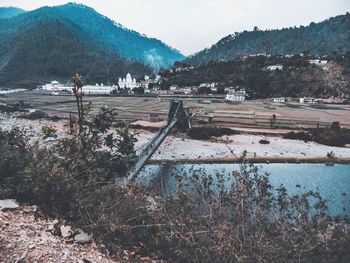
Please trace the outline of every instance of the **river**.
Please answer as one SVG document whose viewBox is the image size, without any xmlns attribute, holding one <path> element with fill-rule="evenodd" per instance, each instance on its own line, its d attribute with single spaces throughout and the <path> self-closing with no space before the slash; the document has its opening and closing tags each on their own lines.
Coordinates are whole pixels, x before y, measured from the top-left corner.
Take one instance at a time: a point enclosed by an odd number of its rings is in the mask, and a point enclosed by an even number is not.
<svg viewBox="0 0 350 263">
<path fill-rule="evenodd" d="M 268 173 L 272 186 L 277 187 L 283 184 L 290 194 L 305 192 L 318 189 L 322 197 L 328 201 L 329 211 L 330 215 L 350 215 L 350 165 L 342 164 L 336 164 L 333 166 L 328 166 L 324 164 L 281 164 L 276 163 L 272 164 L 258 164 L 256 165 L 261 173 Z M 231 178 L 230 175 L 232 172 L 241 170 L 239 164 L 229 164 L 175 164 L 147 165 L 140 174 L 138 180 L 149 183 L 153 180 L 159 181 L 160 175 L 162 175 L 163 187 L 164 191 L 168 194 L 175 190 L 178 185 L 178 181 L 175 176 L 187 176 L 194 173 L 202 174 L 204 172 L 208 175 L 213 175 L 217 173 L 224 174 L 226 178 Z"/>
</svg>

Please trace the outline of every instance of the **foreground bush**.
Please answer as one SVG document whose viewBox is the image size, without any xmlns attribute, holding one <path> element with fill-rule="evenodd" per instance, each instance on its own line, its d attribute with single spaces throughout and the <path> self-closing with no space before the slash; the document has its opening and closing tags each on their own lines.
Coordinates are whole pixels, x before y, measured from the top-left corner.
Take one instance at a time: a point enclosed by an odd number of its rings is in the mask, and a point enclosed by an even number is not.
<svg viewBox="0 0 350 263">
<path fill-rule="evenodd" d="M 312 129 L 307 132 L 297 132 L 299 133 L 292 132 L 285 134 L 283 137 L 287 139 L 304 140 L 305 142 L 310 141 L 314 141 L 318 143 L 330 146 L 343 147 L 347 144 L 350 144 L 350 129 L 343 129 L 339 127 L 339 123 L 334 122 L 329 129 Z"/>
<path fill-rule="evenodd" d="M 230 178 L 225 178 L 220 173 L 208 175 L 200 171 L 194 171 L 185 178 L 178 178 L 179 186 L 175 193 L 165 196 L 151 188 L 147 189 L 134 183 L 119 185 L 114 182 L 120 164 L 111 154 L 94 148 L 86 152 L 75 136 L 63 138 L 55 145 L 44 149 L 26 144 L 25 135 L 17 130 L 0 133 L 1 150 L 0 155 L 1 164 L 0 198 L 12 198 L 37 204 L 51 215 L 65 218 L 75 225 L 93 233 L 96 239 L 105 244 L 111 253 L 119 254 L 122 247 L 136 250 L 138 254 L 149 255 L 166 259 L 171 262 L 343 262 L 350 258 L 350 236 L 348 228 L 343 219 L 337 224 L 327 214 L 327 205 L 317 192 L 308 192 L 290 196 L 284 187 L 273 189 L 269 182 L 268 176 L 260 173 L 253 165 L 243 163 L 240 171 L 232 174 Z"/>
<path fill-rule="evenodd" d="M 220 128 L 212 126 L 205 126 L 201 127 L 194 127 L 188 130 L 187 134 L 190 138 L 200 140 L 208 140 L 212 138 L 210 137 L 220 137 L 224 135 L 232 135 L 239 134 L 239 132 L 233 130 L 228 128 Z"/>
</svg>

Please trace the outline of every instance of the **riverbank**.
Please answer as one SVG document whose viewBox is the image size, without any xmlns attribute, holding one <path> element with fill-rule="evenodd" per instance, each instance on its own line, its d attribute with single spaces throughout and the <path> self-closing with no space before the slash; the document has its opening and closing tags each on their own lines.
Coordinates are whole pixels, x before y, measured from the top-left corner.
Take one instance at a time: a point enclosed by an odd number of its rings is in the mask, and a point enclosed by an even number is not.
<svg viewBox="0 0 350 263">
<path fill-rule="evenodd" d="M 333 159 L 327 158 L 245 158 L 245 161 L 252 163 L 263 163 L 267 164 L 271 163 L 302 164 L 324 164 L 328 165 L 339 164 L 350 164 L 350 158 L 331 158 Z M 200 159 L 161 159 L 163 160 L 152 159 L 147 162 L 150 164 L 223 164 L 221 163 L 230 164 L 237 164 L 242 162 L 242 158 L 204 158 Z"/>
<path fill-rule="evenodd" d="M 240 162 L 244 152 L 246 153 L 246 159 L 253 162 L 262 163 L 260 162 L 282 163 L 286 162 L 291 163 L 350 163 L 350 148 L 334 147 L 318 144 L 314 142 L 307 142 L 295 140 L 284 139 L 273 135 L 269 136 L 245 134 L 224 136 L 212 141 L 206 141 L 194 140 L 183 137 L 178 137 L 172 135 L 168 136 L 150 160 L 151 163 L 156 163 L 165 162 L 172 163 L 176 162 L 181 163 L 231 163 Z M 148 131 L 142 131 L 138 137 L 137 148 L 141 148 L 156 134 Z M 270 142 L 269 144 L 260 144 L 259 140 L 266 140 Z M 331 154 L 335 158 L 328 158 Z"/>
<path fill-rule="evenodd" d="M 189 163 L 232 163 L 239 162 L 243 154 L 246 150 L 246 158 L 252 162 L 289 163 L 350 163 L 350 148 L 325 146 L 314 142 L 306 142 L 298 140 L 294 140 L 284 139 L 272 133 L 267 135 L 268 130 L 265 129 L 263 134 L 259 134 L 254 130 L 255 134 L 245 133 L 248 131 L 240 131 L 242 134 L 221 137 L 211 141 L 203 141 L 190 139 L 183 135 L 169 135 L 153 155 L 150 161 L 152 163 L 168 162 Z M 17 127 L 21 129 L 27 129 L 33 143 L 41 137 L 41 127 L 46 125 L 54 127 L 57 131 L 58 137 L 64 136 L 65 131 L 64 122 L 60 121 L 54 122 L 46 119 L 34 120 L 19 119 L 14 116 L 6 114 L 0 114 L 0 128 L 5 129 L 9 129 L 12 127 Z M 145 130 L 134 130 L 138 133 L 135 149 L 139 152 L 157 133 Z M 270 144 L 260 144 L 259 140 L 267 140 Z M 45 143 L 55 139 L 45 139 Z M 335 158 L 330 158 L 326 155 L 331 155 Z"/>
</svg>

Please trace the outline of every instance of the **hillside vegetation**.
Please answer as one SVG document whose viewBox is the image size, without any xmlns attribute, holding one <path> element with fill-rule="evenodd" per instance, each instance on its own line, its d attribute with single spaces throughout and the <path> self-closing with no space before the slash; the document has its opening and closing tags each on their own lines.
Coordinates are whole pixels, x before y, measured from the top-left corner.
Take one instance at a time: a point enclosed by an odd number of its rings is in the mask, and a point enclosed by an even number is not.
<svg viewBox="0 0 350 263">
<path fill-rule="evenodd" d="M 0 8 L 0 19 L 7 19 L 16 16 L 25 12 L 23 9 L 12 7 L 3 7 L 5 8 Z"/>
<path fill-rule="evenodd" d="M 311 57 L 302 57 L 298 55 L 290 58 L 276 56 L 270 57 L 263 56 L 251 57 L 244 59 L 238 59 L 227 61 L 212 62 L 192 68 L 188 65 L 184 63 L 176 63 L 182 65 L 184 70 L 178 72 L 167 70 L 160 72 L 164 79 L 163 88 L 167 89 L 170 85 L 175 84 L 182 86 L 197 86 L 203 83 L 219 83 L 219 85 L 226 87 L 232 86 L 234 87 L 239 86 L 247 89 L 250 99 L 280 96 L 288 96 L 292 97 L 305 96 L 325 97 L 338 96 L 349 96 L 350 92 L 350 52 L 346 56 L 340 55 L 329 56 L 327 65 L 324 68 L 313 64 L 308 63 Z M 282 65 L 283 70 L 267 70 L 268 66 L 277 64 Z"/>
<path fill-rule="evenodd" d="M 109 77 L 110 83 L 117 83 L 117 76 L 122 76 L 128 72 L 132 72 L 138 76 L 151 73 L 153 69 L 135 61 L 127 61 L 119 56 L 100 51 L 100 52 L 93 51 L 79 41 L 72 31 L 59 21 L 42 22 L 25 31 L 19 36 L 6 43 L 1 43 L 0 46 L 8 44 L 8 48 L 16 44 L 16 49 L 10 51 L 10 54 L 3 54 L 4 49 L 0 49 L 1 57 L 11 56 L 3 65 L 0 75 L 0 84 L 7 85 L 32 85 L 34 88 L 36 83 L 43 83 L 49 80 L 57 79 L 63 81 L 69 80 L 71 76 L 70 72 L 76 71 L 83 75 L 85 80 L 90 83 L 106 83 Z"/>
<path fill-rule="evenodd" d="M 298 54 L 307 51 L 312 55 L 328 55 L 333 52 L 344 53 L 350 51 L 350 13 L 329 19 L 319 23 L 312 23 L 308 26 L 286 28 L 279 30 L 268 30 L 262 31 L 257 28 L 252 31 L 237 32 L 222 39 L 217 43 L 211 47 L 195 54 L 189 57 L 185 62 L 195 65 L 212 61 L 216 61 L 221 59 L 226 60 L 231 60 L 237 57 L 253 54 L 268 54 L 275 55 Z"/>
</svg>

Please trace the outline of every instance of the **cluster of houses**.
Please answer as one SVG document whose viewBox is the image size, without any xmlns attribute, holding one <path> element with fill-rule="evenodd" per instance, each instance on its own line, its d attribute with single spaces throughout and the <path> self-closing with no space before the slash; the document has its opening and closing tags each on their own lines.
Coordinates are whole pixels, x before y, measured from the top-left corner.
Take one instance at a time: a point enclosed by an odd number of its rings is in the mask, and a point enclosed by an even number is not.
<svg viewBox="0 0 350 263">
<path fill-rule="evenodd" d="M 319 67 L 324 68 L 327 66 L 328 61 L 327 60 L 315 59 L 311 59 L 313 60 L 308 60 L 309 64 L 314 65 Z M 281 64 L 274 64 L 276 65 L 271 65 L 264 68 L 264 70 L 269 71 L 275 71 L 277 70 L 282 71 L 284 68 L 285 67 Z"/>
<path fill-rule="evenodd" d="M 125 78 L 119 78 L 118 85 L 112 85 L 114 86 L 100 84 L 92 85 L 84 85 L 82 89 L 84 95 L 105 95 L 123 93 L 127 93 L 131 94 L 135 93 L 135 90 L 140 88 L 144 94 L 169 94 L 167 95 L 176 94 L 180 94 L 187 95 L 197 93 L 200 89 L 204 89 L 208 90 L 210 94 L 218 93 L 219 83 L 203 83 L 198 86 L 186 87 L 181 87 L 178 85 L 171 85 L 168 91 L 161 91 L 158 84 L 161 79 L 160 75 L 153 79 L 147 76 L 141 82 L 137 82 L 135 78 L 132 78 L 131 74 L 128 73 Z M 225 101 L 234 103 L 238 102 L 239 103 L 243 102 L 248 96 L 245 89 L 241 89 L 238 87 L 227 87 L 222 89 L 222 94 L 226 94 Z M 60 84 L 57 80 L 42 86 L 42 90 L 50 92 L 53 95 L 59 95 L 60 92 L 73 92 L 73 86 Z"/>
<path fill-rule="evenodd" d="M 276 103 L 282 103 L 293 102 L 297 102 L 301 104 L 314 104 L 320 101 L 319 100 L 319 99 L 314 98 L 310 97 L 293 98 L 277 97 L 276 98 L 272 98 L 271 100 Z"/>
<path fill-rule="evenodd" d="M 102 84 L 90 85 L 84 85 L 82 89 L 84 94 L 89 95 L 106 95 L 114 93 L 133 93 L 133 90 L 140 88 L 144 88 L 144 93 L 151 93 L 149 87 L 151 83 L 154 83 L 159 81 L 161 77 L 157 75 L 155 79 L 151 79 L 149 76 L 145 76 L 144 80 L 137 82 L 135 77 L 134 79 L 130 73 L 128 73 L 125 78 L 119 78 L 117 85 L 106 85 Z M 61 92 L 73 92 L 73 86 L 70 84 L 62 84 L 57 81 L 53 81 L 49 83 L 42 86 L 42 90 L 50 92 L 54 95 L 58 95 L 60 91 Z"/>
<path fill-rule="evenodd" d="M 248 97 L 248 94 L 247 94 L 245 89 L 241 89 L 237 90 L 232 89 L 231 91 L 230 89 L 226 96 L 225 101 L 229 103 L 241 103 L 245 101 L 246 97 Z"/>
<path fill-rule="evenodd" d="M 275 97 L 270 100 L 276 103 L 291 103 L 310 104 L 320 103 L 337 104 L 342 104 L 348 100 L 344 97 L 345 98 L 340 97 L 320 98 L 307 97 L 293 98 L 279 97 Z"/>
<path fill-rule="evenodd" d="M 116 87 L 112 86 L 105 86 L 102 84 L 98 84 L 94 85 L 84 85 L 83 88 L 83 94 L 90 95 L 101 95 L 110 94 L 113 90 Z M 42 86 L 42 90 L 46 91 L 51 92 L 52 95 L 59 95 L 60 92 L 66 92 L 73 93 L 73 86 L 68 84 L 61 84 L 57 81 L 53 81 L 50 83 L 46 84 Z"/>
</svg>

